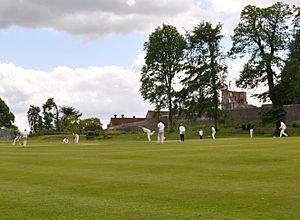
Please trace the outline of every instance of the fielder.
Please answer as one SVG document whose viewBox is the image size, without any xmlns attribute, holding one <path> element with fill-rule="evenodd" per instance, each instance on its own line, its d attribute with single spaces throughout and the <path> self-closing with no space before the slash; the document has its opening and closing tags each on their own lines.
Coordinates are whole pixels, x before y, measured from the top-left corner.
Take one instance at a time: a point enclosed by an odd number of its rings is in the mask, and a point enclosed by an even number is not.
<svg viewBox="0 0 300 220">
<path fill-rule="evenodd" d="M 212 138 L 215 139 L 216 131 L 213 125 L 212 127 Z"/>
<path fill-rule="evenodd" d="M 279 126 L 280 132 L 280 137 L 282 137 L 282 135 L 287 136 L 285 137 L 289 136 L 285 133 L 286 128 L 287 128 L 285 123 L 282 121 L 280 121 L 280 128 Z"/>
</svg>

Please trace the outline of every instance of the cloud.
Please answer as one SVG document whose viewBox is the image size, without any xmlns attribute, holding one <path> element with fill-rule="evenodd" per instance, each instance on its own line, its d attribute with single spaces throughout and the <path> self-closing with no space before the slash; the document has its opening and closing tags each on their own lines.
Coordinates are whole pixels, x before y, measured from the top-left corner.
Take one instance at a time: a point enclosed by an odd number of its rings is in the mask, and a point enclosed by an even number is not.
<svg viewBox="0 0 300 220">
<path fill-rule="evenodd" d="M 137 59 L 133 62 L 132 69 L 127 69 L 117 66 L 96 67 L 80 68 L 74 69 L 67 67 L 57 67 L 48 72 L 45 72 L 19 67 L 12 63 L 0 63 L 0 83 L 3 85 L 0 91 L 0 97 L 4 99 L 7 104 L 16 117 L 16 124 L 22 128 L 27 128 L 27 112 L 30 105 L 41 106 L 48 98 L 53 97 L 56 103 L 61 106 L 63 105 L 72 106 L 84 113 L 82 118 L 93 117 L 100 117 L 101 121 L 107 124 L 109 119 L 113 114 L 142 117 L 145 116 L 146 112 L 150 107 L 142 98 L 139 92 L 140 81 L 140 76 L 139 71 L 143 62 L 143 55 L 139 55 Z"/>
<path fill-rule="evenodd" d="M 30 28 L 43 28 L 53 30 L 66 32 L 73 35 L 77 35 L 87 39 L 97 38 L 105 35 L 118 34 L 128 34 L 134 32 L 149 32 L 162 23 L 168 23 L 178 27 L 188 29 L 194 26 L 202 20 L 209 21 L 213 23 L 219 22 L 224 23 L 225 32 L 227 33 L 234 28 L 238 21 L 240 13 L 245 6 L 249 4 L 253 4 L 263 8 L 271 5 L 278 0 L 268 0 L 264 1 L 256 0 L 250 1 L 232 0 L 229 5 L 228 2 L 223 0 L 175 0 L 112 0 L 108 1 L 104 0 L 42 0 L 20 0 L 16 1 L 6 0 L 0 2 L 0 28 L 4 29 L 13 26 L 20 26 Z M 294 0 L 286 0 L 285 2 L 291 4 L 299 4 Z"/>
<path fill-rule="evenodd" d="M 193 0 L 179 0 L 175 1 L 171 0 L 112 0 L 108 1 L 104 0 L 48 0 L 43 1 L 37 0 L 22 0 L 14 1 L 4 0 L 0 2 L 0 28 L 7 28 L 11 26 L 19 26 L 31 28 L 43 28 L 66 32 L 75 35 L 79 35 L 88 38 L 93 38 L 111 34 L 125 34 L 133 32 L 146 31 L 151 29 L 163 20 L 189 12 L 193 7 Z"/>
</svg>

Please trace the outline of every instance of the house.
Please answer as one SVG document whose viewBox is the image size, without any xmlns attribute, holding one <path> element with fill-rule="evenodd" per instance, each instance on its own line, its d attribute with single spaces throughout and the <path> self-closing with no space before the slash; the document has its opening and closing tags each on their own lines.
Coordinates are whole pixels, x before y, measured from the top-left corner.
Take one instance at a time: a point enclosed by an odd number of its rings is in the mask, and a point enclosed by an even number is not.
<svg viewBox="0 0 300 220">
<path fill-rule="evenodd" d="M 244 108 L 251 108 L 255 106 L 249 105 L 248 106 L 247 98 L 247 94 L 246 92 L 242 92 L 229 90 L 225 89 L 227 90 L 222 90 L 222 104 L 224 108 L 228 110 Z"/>
<path fill-rule="evenodd" d="M 131 117 L 124 117 L 123 113 L 121 116 L 122 117 L 117 117 L 117 115 L 113 115 L 115 116 L 110 119 L 110 122 L 107 127 L 108 129 L 112 129 L 114 127 L 121 125 L 137 122 L 146 120 L 144 119 L 146 118 L 136 118 L 135 116 Z"/>
</svg>

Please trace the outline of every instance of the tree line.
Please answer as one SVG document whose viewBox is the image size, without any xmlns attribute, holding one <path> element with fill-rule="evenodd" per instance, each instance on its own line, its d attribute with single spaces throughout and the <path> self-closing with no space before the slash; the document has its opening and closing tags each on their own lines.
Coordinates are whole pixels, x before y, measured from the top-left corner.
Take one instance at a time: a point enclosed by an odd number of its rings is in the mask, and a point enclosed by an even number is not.
<svg viewBox="0 0 300 220">
<path fill-rule="evenodd" d="M 85 119 L 81 119 L 82 113 L 78 110 L 71 106 L 59 106 L 55 103 L 54 98 L 48 98 L 46 102 L 42 105 L 42 109 L 38 106 L 31 105 L 27 113 L 27 116 L 31 132 L 37 134 L 42 133 L 57 132 L 61 132 L 82 133 L 90 131 L 97 131 L 102 130 L 102 124 L 99 118 L 94 117 Z"/>
<path fill-rule="evenodd" d="M 173 129 L 173 120 L 174 114 L 187 118 L 199 117 L 205 114 L 213 119 L 216 128 L 222 112 L 219 95 L 221 90 L 226 88 L 227 67 L 225 63 L 225 59 L 247 58 L 247 62 L 244 66 L 236 83 L 238 87 L 246 89 L 256 89 L 262 86 L 267 86 L 268 90 L 260 94 L 252 94 L 262 101 L 271 101 L 274 108 L 265 114 L 276 120 L 281 119 L 284 115 L 282 104 L 300 104 L 300 11 L 299 7 L 278 2 L 269 7 L 262 8 L 251 5 L 245 6 L 240 15 L 240 20 L 231 37 L 232 45 L 229 51 L 224 51 L 220 41 L 225 37 L 221 34 L 222 24 L 213 25 L 209 22 L 204 21 L 199 24 L 189 31 L 185 31 L 184 35 L 180 34 L 174 26 L 164 24 L 156 28 L 149 36 L 148 41 L 144 43 L 145 57 L 145 64 L 141 71 L 141 82 L 140 91 L 143 98 L 153 104 L 158 112 L 162 109 L 168 109 L 169 115 L 168 119 L 169 129 Z"/>
</svg>

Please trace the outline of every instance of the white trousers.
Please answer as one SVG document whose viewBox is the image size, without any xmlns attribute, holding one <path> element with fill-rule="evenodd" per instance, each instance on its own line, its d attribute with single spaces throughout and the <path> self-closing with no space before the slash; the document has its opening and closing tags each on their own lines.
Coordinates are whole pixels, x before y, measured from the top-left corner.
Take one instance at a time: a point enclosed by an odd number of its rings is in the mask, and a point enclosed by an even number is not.
<svg viewBox="0 0 300 220">
<path fill-rule="evenodd" d="M 282 137 L 282 135 L 286 136 L 287 137 L 288 136 L 285 132 L 286 129 L 281 129 L 280 132 L 280 137 Z"/>
<path fill-rule="evenodd" d="M 159 132 L 158 134 L 158 138 L 157 143 L 163 143 L 164 141 L 164 132 Z"/>
</svg>

